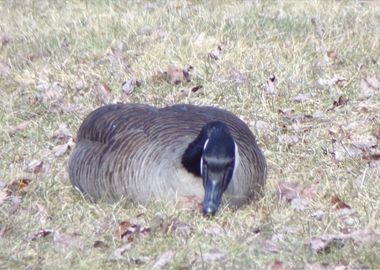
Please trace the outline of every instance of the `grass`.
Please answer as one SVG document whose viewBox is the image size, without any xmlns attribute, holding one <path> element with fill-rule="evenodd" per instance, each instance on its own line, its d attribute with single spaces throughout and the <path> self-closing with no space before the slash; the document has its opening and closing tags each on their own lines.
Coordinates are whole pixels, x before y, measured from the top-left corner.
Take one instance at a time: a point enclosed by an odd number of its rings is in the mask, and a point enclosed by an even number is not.
<svg viewBox="0 0 380 270">
<path fill-rule="evenodd" d="M 26 189 L 18 188 L 0 204 L 0 269 L 92 269 L 151 268 L 160 255 L 169 250 L 174 251 L 174 257 L 168 261 L 168 268 L 227 269 L 286 267 L 299 268 L 345 266 L 349 268 L 380 268 L 379 240 L 373 246 L 350 241 L 343 246 L 333 246 L 324 252 L 314 252 L 306 244 L 310 237 L 351 232 L 365 228 L 380 229 L 380 169 L 359 157 L 347 157 L 336 163 L 331 155 L 380 130 L 380 93 L 368 99 L 361 98 L 361 80 L 368 77 L 380 77 L 380 7 L 376 1 L 256 1 L 252 2 L 216 1 L 160 1 L 152 3 L 141 1 L 59 1 L 5 1 L 0 3 L 1 64 L 9 68 L 0 68 L 0 182 L 2 186 L 21 178 L 31 179 Z M 87 113 L 105 102 L 141 102 L 161 107 L 176 103 L 210 104 L 227 109 L 244 118 L 257 137 L 268 161 L 269 171 L 265 197 L 261 200 L 236 210 L 224 209 L 214 219 L 205 219 L 197 211 L 185 210 L 179 203 L 165 204 L 157 202 L 146 208 L 122 202 L 115 205 L 90 203 L 73 190 L 68 179 L 67 168 L 69 153 L 59 157 L 51 156 L 51 150 L 56 144 L 52 136 L 60 123 L 66 123 L 73 135 Z M 108 256 L 124 242 L 114 233 L 123 219 L 152 229 L 158 219 L 162 224 L 148 233 L 135 235 L 131 249 L 124 253 L 125 260 L 110 261 Z M 309 199 L 309 206 L 298 211 L 288 203 L 280 201 L 277 194 L 279 183 L 295 182 L 306 188 L 317 184 L 316 195 Z M 175 85 L 155 81 L 152 77 L 159 71 L 164 71 L 170 63 L 179 66 L 193 65 L 191 82 Z M 48 99 L 42 85 L 59 82 L 62 100 Z M 122 82 L 135 77 L 142 83 L 129 97 L 121 92 Z M 45 173 L 29 173 L 24 170 L 27 163 L 34 159 L 43 160 Z M 318 79 L 331 79 L 336 75 L 345 77 L 344 86 L 317 86 Z M 334 194 L 353 209 L 349 214 L 335 209 L 330 201 Z M 203 85 L 204 95 L 180 96 L 179 90 Z M 265 94 L 263 84 L 274 74 L 277 80 L 274 95 Z M 70 238 L 62 241 L 56 233 L 30 240 L 41 229 L 52 230 Z M 95 92 L 98 84 L 107 84 L 111 90 L 105 101 Z M 348 103 L 327 111 L 342 94 L 349 99 Z M 223 54 L 217 61 L 207 55 L 220 44 Z M 303 102 L 295 102 L 292 97 L 313 92 L 313 97 Z M 13 134 L 9 130 L 26 120 L 29 127 Z M 79 106 L 79 110 L 69 111 L 62 109 L 62 104 Z M 314 115 L 311 119 L 296 121 L 294 115 Z M 295 110 L 289 120 L 278 111 Z M 325 215 L 321 220 L 314 218 L 312 214 L 319 210 Z M 290 134 L 299 139 L 295 144 L 288 141 Z M 379 139 L 368 151 L 378 151 Z M 105 244 L 101 247 L 93 247 L 96 240 Z M 327 56 L 328 51 L 336 53 L 336 58 Z M 124 44 L 119 56 L 117 47 Z M 111 64 L 109 55 L 117 60 Z M 172 225 L 174 219 L 181 223 Z"/>
</svg>

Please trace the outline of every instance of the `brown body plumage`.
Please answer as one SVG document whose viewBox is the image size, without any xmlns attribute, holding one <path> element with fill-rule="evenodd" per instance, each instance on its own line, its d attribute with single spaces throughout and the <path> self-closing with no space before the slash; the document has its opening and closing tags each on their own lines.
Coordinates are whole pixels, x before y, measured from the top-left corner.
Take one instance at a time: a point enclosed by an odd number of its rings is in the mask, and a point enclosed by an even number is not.
<svg viewBox="0 0 380 270">
<path fill-rule="evenodd" d="M 151 106 L 135 104 L 119 104 L 104 106 L 92 112 L 83 122 L 78 132 L 76 147 L 70 159 L 69 168 L 70 179 L 73 185 L 95 200 L 104 199 L 108 201 L 117 201 L 124 197 L 138 203 L 146 204 L 154 200 L 170 200 L 185 196 L 204 196 L 204 189 L 201 178 L 188 171 L 181 162 L 182 156 L 189 145 L 195 139 L 206 124 L 212 121 L 220 121 L 228 127 L 232 136 L 238 147 L 239 157 L 235 172 L 223 196 L 223 200 L 235 206 L 254 199 L 263 191 L 266 178 L 266 161 L 251 131 L 238 117 L 226 111 L 212 107 L 202 107 L 190 105 L 178 105 L 157 109 Z"/>
</svg>

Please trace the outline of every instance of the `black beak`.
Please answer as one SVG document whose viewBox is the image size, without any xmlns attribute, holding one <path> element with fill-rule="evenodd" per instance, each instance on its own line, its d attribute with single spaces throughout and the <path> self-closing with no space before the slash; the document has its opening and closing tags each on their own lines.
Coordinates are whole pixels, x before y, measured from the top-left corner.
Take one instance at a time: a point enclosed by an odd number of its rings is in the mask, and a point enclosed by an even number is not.
<svg viewBox="0 0 380 270">
<path fill-rule="evenodd" d="M 211 180 L 207 175 L 203 176 L 207 179 L 204 179 L 205 183 L 205 194 L 204 199 L 202 205 L 203 214 L 208 216 L 212 215 L 213 217 L 217 211 L 220 205 L 223 192 L 224 192 L 223 185 L 223 180 Z"/>
</svg>

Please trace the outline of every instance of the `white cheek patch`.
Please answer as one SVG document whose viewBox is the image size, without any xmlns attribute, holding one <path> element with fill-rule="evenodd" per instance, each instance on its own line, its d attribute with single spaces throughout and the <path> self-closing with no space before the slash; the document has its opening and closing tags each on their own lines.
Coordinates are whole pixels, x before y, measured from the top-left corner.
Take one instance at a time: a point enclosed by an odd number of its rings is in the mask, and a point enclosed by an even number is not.
<svg viewBox="0 0 380 270">
<path fill-rule="evenodd" d="M 235 147 L 235 157 L 234 166 L 233 175 L 235 175 L 236 170 L 239 165 L 240 160 L 239 151 L 238 147 L 236 143 L 234 143 Z"/>
<path fill-rule="evenodd" d="M 200 160 L 200 172 L 201 176 L 203 176 L 203 154 Z M 209 141 L 209 140 L 208 138 L 205 142 L 203 149 L 204 152 L 205 150 L 207 145 Z"/>
</svg>

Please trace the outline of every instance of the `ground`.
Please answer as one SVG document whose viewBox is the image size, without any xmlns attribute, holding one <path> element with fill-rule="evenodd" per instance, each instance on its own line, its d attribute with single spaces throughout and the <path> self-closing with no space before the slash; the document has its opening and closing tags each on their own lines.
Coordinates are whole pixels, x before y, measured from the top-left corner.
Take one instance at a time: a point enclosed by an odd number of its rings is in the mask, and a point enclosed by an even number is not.
<svg viewBox="0 0 380 270">
<path fill-rule="evenodd" d="M 0 269 L 120 269 L 124 268 L 183 269 L 281 269 L 304 268 L 313 269 L 380 268 L 380 84 L 380 4 L 376 1 L 136 1 L 1 1 L 0 8 Z M 239 209 L 223 209 L 213 218 L 203 218 L 194 202 L 152 203 L 148 208 L 121 201 L 117 204 L 91 203 L 72 188 L 68 178 L 67 165 L 71 150 L 75 145 L 75 134 L 81 122 L 90 111 L 104 104 L 115 102 L 138 102 L 161 107 L 176 103 L 207 104 L 226 109 L 241 117 L 255 134 L 268 162 L 268 175 L 265 197 Z"/>
</svg>

